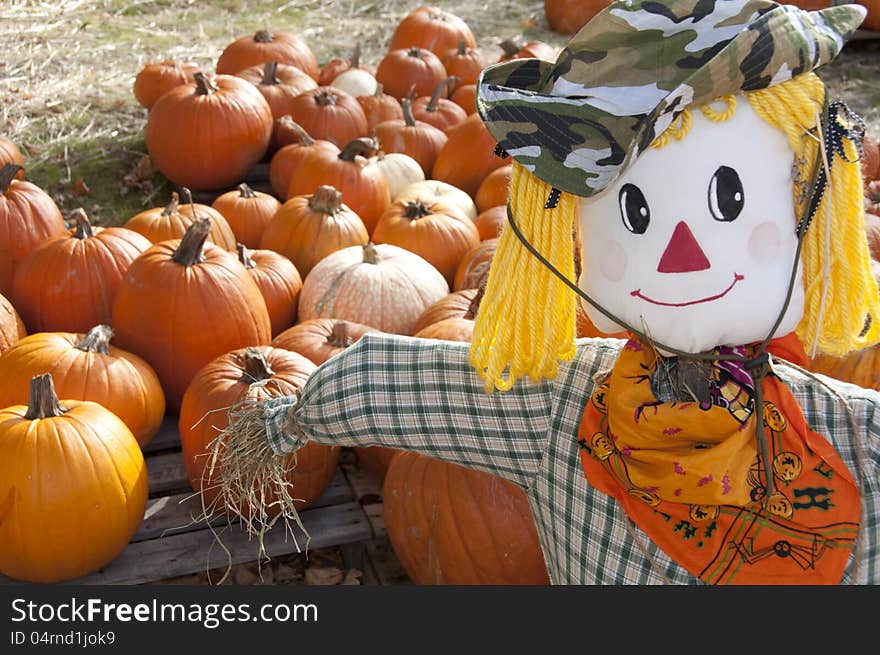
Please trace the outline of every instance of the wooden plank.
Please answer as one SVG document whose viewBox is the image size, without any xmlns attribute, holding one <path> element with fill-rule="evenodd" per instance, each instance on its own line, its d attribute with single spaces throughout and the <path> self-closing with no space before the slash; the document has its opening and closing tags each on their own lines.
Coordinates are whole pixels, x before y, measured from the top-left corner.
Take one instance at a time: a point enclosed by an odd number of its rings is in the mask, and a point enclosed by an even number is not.
<svg viewBox="0 0 880 655">
<path fill-rule="evenodd" d="M 89 576 L 70 582 L 70 584 L 142 584 L 166 578 L 208 570 L 257 559 L 259 544 L 237 526 L 230 526 L 218 535 L 228 555 L 210 530 L 203 530 L 132 543 L 117 559 L 104 569 Z M 364 540 L 371 537 L 372 529 L 358 503 L 351 502 L 325 507 L 305 510 L 299 515 L 310 537 L 309 550 Z M 294 527 L 298 544 L 278 525 L 266 534 L 263 542 L 269 557 L 305 551 L 306 539 L 299 529 Z"/>
<path fill-rule="evenodd" d="M 193 491 L 154 498 L 148 501 L 143 522 L 131 542 L 144 541 L 181 533 L 207 529 L 208 523 L 204 521 L 195 521 L 203 512 L 200 499 Z M 308 509 L 312 509 L 354 501 L 352 490 L 342 472 L 338 468 L 326 490 Z M 219 526 L 228 522 L 224 515 L 220 515 L 210 520 L 210 526 Z"/>
<path fill-rule="evenodd" d="M 158 432 L 154 437 L 143 449 L 145 455 L 151 453 L 160 451 L 180 448 L 180 439 L 177 422 L 177 417 L 171 416 L 166 416 Z"/>
<path fill-rule="evenodd" d="M 148 484 L 150 497 L 156 497 L 191 490 L 184 466 L 182 454 L 179 450 L 150 456 L 145 459 L 148 472 Z"/>
<path fill-rule="evenodd" d="M 348 464 L 341 467 L 348 481 L 354 491 L 355 497 L 362 506 L 367 517 L 373 529 L 374 536 L 381 537 L 387 534 L 384 521 L 382 497 L 382 486 L 380 481 L 373 473 L 357 464 Z"/>
</svg>

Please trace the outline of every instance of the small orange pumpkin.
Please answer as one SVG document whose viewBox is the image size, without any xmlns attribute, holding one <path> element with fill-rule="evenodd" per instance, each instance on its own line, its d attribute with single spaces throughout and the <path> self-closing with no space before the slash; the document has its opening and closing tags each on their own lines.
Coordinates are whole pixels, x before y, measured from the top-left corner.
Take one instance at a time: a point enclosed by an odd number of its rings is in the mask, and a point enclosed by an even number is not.
<svg viewBox="0 0 880 655">
<path fill-rule="evenodd" d="M 236 190 L 227 192 L 216 198 L 211 207 L 220 213 L 227 221 L 237 242 L 251 248 L 258 248 L 263 232 L 266 226 L 281 206 L 277 198 L 269 194 L 251 189 L 246 183 L 241 183 Z"/>
<path fill-rule="evenodd" d="M 163 94 L 177 86 L 194 82 L 194 73 L 199 70 L 198 65 L 168 60 L 146 64 L 135 77 L 133 91 L 136 99 L 140 105 L 149 110 Z"/>
<path fill-rule="evenodd" d="M 477 306 L 474 302 L 480 292 L 476 287 L 454 291 L 440 299 L 425 310 L 416 322 L 413 328 L 414 335 L 431 325 L 439 323 L 448 319 L 459 319 L 463 318 L 475 320 Z"/>
<path fill-rule="evenodd" d="M 463 41 L 467 47 L 476 48 L 476 42 L 473 32 L 465 21 L 456 14 L 434 6 L 422 6 L 408 13 L 396 26 L 390 41 L 389 50 L 411 47 L 418 47 L 430 50 L 436 55 L 440 57 Z"/>
<path fill-rule="evenodd" d="M 444 92 L 448 92 L 458 83 L 458 78 L 453 76 L 447 78 L 437 85 L 431 95 L 418 97 L 412 103 L 412 113 L 416 120 L 428 123 L 445 132 L 449 128 L 462 122 L 467 118 L 467 113 L 460 106 L 450 99 L 441 97 Z"/>
<path fill-rule="evenodd" d="M 14 176 L 15 179 L 21 180 L 25 180 L 24 162 L 24 158 L 20 149 L 15 143 L 6 137 L 0 136 L 0 168 L 8 163 L 14 164 L 21 167 Z"/>
<path fill-rule="evenodd" d="M 340 89 L 330 86 L 320 86 L 303 92 L 291 100 L 287 114 L 314 138 L 326 140 L 340 147 L 356 138 L 368 136 L 368 123 L 362 107 L 355 97 Z"/>
<path fill-rule="evenodd" d="M 609 4 L 611 0 L 544 0 L 543 6 L 545 18 L 551 30 L 557 33 L 566 35 L 577 33 L 596 14 Z"/>
<path fill-rule="evenodd" d="M 272 340 L 272 346 L 301 354 L 319 366 L 357 341 L 365 334 L 376 330 L 369 326 L 341 319 L 317 318 L 302 321 L 279 334 Z"/>
<path fill-rule="evenodd" d="M 501 56 L 499 57 L 498 62 L 509 61 L 513 59 L 526 58 L 535 58 L 547 61 L 555 61 L 558 55 L 558 49 L 545 42 L 538 40 L 531 40 L 524 42 L 518 42 L 512 39 L 506 39 L 499 44 L 503 51 Z"/>
<path fill-rule="evenodd" d="M 492 207 L 480 213 L 475 220 L 481 240 L 483 240 L 500 237 L 502 229 L 507 222 L 507 205 L 499 205 L 501 206 Z"/>
<path fill-rule="evenodd" d="M 446 70 L 438 56 L 427 49 L 416 47 L 391 49 L 380 62 L 375 75 L 377 82 L 382 84 L 385 92 L 401 100 L 409 94 L 411 89 L 415 86 L 415 97 L 430 95 L 435 87 L 447 77 Z"/>
<path fill-rule="evenodd" d="M 359 96 L 356 98 L 364 111 L 368 124 L 368 133 L 373 134 L 376 126 L 382 122 L 390 120 L 403 119 L 403 113 L 400 101 L 395 97 L 384 92 L 384 88 L 382 84 L 377 84 L 377 89 L 374 94 L 366 96 Z"/>
<path fill-rule="evenodd" d="M 124 227 L 140 234 L 153 243 L 158 243 L 166 240 L 182 238 L 189 226 L 198 218 L 208 218 L 212 222 L 208 240 L 223 249 L 234 252 L 236 247 L 235 234 L 224 216 L 211 206 L 192 202 L 192 197 L 188 189 L 183 188 L 184 204 L 180 205 L 180 195 L 176 192 L 172 192 L 170 202 L 164 207 L 156 207 L 140 212 L 125 222 Z"/>
<path fill-rule="evenodd" d="M 455 48 L 446 51 L 445 55 L 441 59 L 449 76 L 457 78 L 456 84 L 450 88 L 454 89 L 461 85 L 475 84 L 480 74 L 488 63 L 483 55 L 478 49 L 469 46 L 462 39 Z"/>
<path fill-rule="evenodd" d="M 397 119 L 383 122 L 378 124 L 374 130 L 381 149 L 384 153 L 402 153 L 408 155 L 418 162 L 426 177 L 430 174 L 439 151 L 447 141 L 447 136 L 443 130 L 429 123 L 421 121 L 415 119 L 409 98 L 404 98 L 401 103 L 404 119 Z"/>
<path fill-rule="evenodd" d="M 487 175 L 480 184 L 475 197 L 475 201 L 479 212 L 483 212 L 494 207 L 507 204 L 509 195 L 509 189 L 512 172 L 512 165 L 510 164 L 497 168 Z"/>
<path fill-rule="evenodd" d="M 499 241 L 498 237 L 481 241 L 475 246 L 463 255 L 454 274 L 453 290 L 458 290 L 470 288 L 479 288 L 483 286 L 488 278 L 489 270 Z"/>
<path fill-rule="evenodd" d="M 318 79 L 318 84 L 322 86 L 331 86 L 333 81 L 342 73 L 352 69 L 363 70 L 372 74 L 375 71 L 369 66 L 361 64 L 361 46 L 360 42 L 356 42 L 352 50 L 352 55 L 349 59 L 345 59 L 336 57 L 331 59 L 321 67 Z"/>
<path fill-rule="evenodd" d="M 249 250 L 242 244 L 238 244 L 239 259 L 248 271 L 264 298 L 269 315 L 272 335 L 282 332 L 296 322 L 299 294 L 302 287 L 302 278 L 293 263 L 286 257 L 274 251 L 262 249 Z"/>
<path fill-rule="evenodd" d="M 317 81 L 319 73 L 318 61 L 311 49 L 303 39 L 291 33 L 280 31 L 259 30 L 252 36 L 240 37 L 225 47 L 217 61 L 216 73 L 233 75 L 252 66 L 274 61 L 295 66 Z"/>
<path fill-rule="evenodd" d="M 306 157 L 313 151 L 324 150 L 333 155 L 339 155 L 340 149 L 334 143 L 321 139 L 314 139 L 299 125 L 289 116 L 284 116 L 276 121 L 276 132 L 279 144 L 279 148 L 272 157 L 269 168 L 269 177 L 272 190 L 282 201 L 288 199 L 288 190 L 292 179 L 296 176 Z"/>
<path fill-rule="evenodd" d="M 450 99 L 462 108 L 468 116 L 476 112 L 476 94 L 477 88 L 476 84 L 462 84 L 457 87 Z"/>
<path fill-rule="evenodd" d="M 474 113 L 462 122 L 450 128 L 447 132 L 448 140 L 438 154 L 431 177 L 448 183 L 464 191 L 473 197 L 484 179 L 494 170 L 510 163 L 509 158 L 501 158 L 494 153 L 497 143 L 478 114 Z"/>
</svg>

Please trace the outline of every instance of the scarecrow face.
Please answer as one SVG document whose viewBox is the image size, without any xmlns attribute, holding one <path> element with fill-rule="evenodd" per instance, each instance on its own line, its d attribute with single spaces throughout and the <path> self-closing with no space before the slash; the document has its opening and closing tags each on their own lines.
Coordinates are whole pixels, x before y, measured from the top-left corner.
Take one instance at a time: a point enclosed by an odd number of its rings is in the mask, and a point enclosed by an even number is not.
<svg viewBox="0 0 880 655">
<path fill-rule="evenodd" d="M 646 150 L 622 176 L 599 196 L 581 199 L 580 218 L 585 262 L 580 287 L 609 311 L 666 346 L 689 352 L 702 352 L 719 345 L 739 345 L 763 339 L 769 334 L 784 304 L 797 245 L 792 187 L 793 154 L 784 135 L 757 116 L 743 97 L 738 97 L 736 113 L 727 122 L 711 122 L 698 110 L 692 111 L 692 130 L 680 141 L 671 140 L 664 148 Z M 774 335 L 781 336 L 794 330 L 803 313 L 804 295 L 799 264 L 793 295 L 786 315 Z M 585 302 L 585 309 L 600 331 L 614 332 L 621 328 Z"/>
</svg>

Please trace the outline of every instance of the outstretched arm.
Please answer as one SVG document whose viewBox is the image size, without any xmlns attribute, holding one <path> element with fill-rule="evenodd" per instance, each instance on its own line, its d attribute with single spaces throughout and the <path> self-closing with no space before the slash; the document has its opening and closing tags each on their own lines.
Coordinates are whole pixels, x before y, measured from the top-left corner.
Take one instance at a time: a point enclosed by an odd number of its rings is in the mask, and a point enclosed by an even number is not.
<svg viewBox="0 0 880 655">
<path fill-rule="evenodd" d="M 309 440 L 323 444 L 350 446 L 381 446 L 410 450 L 496 474 L 527 488 L 537 471 L 546 446 L 550 428 L 552 382 L 533 383 L 523 380 L 509 391 L 488 393 L 469 362 L 469 344 L 369 333 L 353 345 L 321 366 L 309 379 L 299 399 L 289 397 L 270 400 L 266 406 L 266 428 L 270 444 L 277 454 L 291 453 Z"/>
</svg>

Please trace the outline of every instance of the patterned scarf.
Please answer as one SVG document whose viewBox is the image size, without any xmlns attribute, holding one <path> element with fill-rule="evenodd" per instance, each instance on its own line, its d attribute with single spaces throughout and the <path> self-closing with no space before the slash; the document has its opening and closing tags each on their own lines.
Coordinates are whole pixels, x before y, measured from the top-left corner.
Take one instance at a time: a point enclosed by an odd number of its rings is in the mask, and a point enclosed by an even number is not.
<svg viewBox="0 0 880 655">
<path fill-rule="evenodd" d="M 654 351 L 629 339 L 606 382 L 595 391 L 584 412 L 578 438 L 583 469 L 590 484 L 617 499 L 634 522 L 666 553 L 684 568 L 709 584 L 839 584 L 855 541 L 860 517 L 860 496 L 852 476 L 830 443 L 809 428 L 791 391 L 771 373 L 764 377 L 762 418 L 770 450 L 770 468 L 775 479 L 775 492 L 765 503 L 765 467 L 755 445 L 754 379 L 739 362 L 713 361 L 706 402 L 664 402 L 657 400 L 650 383 L 658 363 Z M 722 351 L 751 356 L 751 346 Z M 783 348 L 792 346 L 788 337 L 779 341 Z"/>
</svg>

